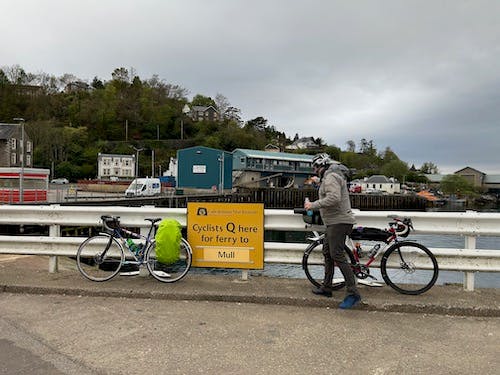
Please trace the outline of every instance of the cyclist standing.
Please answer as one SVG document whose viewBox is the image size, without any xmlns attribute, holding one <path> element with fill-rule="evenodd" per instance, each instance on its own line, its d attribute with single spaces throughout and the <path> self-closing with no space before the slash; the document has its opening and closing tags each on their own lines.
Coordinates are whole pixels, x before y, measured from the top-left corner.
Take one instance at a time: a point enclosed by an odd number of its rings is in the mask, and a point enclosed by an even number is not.
<svg viewBox="0 0 500 375">
<path fill-rule="evenodd" d="M 349 309 L 359 303 L 361 299 L 352 269 L 347 261 L 344 251 L 346 237 L 352 230 L 355 219 L 352 213 L 346 180 L 349 175 L 349 169 L 345 166 L 332 160 L 327 153 L 315 155 L 312 162 L 313 170 L 322 180 L 318 191 L 319 199 L 313 202 L 306 202 L 303 207 L 307 210 L 319 209 L 323 221 L 326 226 L 326 236 L 323 248 L 323 253 L 325 261 L 325 275 L 322 287 L 311 290 L 315 294 L 330 297 L 332 296 L 332 286 L 334 267 L 334 261 L 341 271 L 345 279 L 347 295 L 339 307 L 343 309 Z"/>
</svg>

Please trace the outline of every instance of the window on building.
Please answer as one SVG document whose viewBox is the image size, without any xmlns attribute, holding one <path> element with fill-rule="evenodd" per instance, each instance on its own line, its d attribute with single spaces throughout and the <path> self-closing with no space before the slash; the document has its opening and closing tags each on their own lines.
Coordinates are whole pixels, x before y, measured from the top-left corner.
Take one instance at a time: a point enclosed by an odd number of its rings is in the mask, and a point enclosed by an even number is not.
<svg viewBox="0 0 500 375">
<path fill-rule="evenodd" d="M 15 138 L 11 138 L 10 141 L 10 147 L 12 150 L 16 150 L 16 148 L 17 142 Z"/>
<path fill-rule="evenodd" d="M 27 166 L 31 166 L 31 155 L 26 155 L 26 162 Z"/>
<path fill-rule="evenodd" d="M 17 154 L 15 153 L 11 153 L 11 164 L 16 164 L 17 162 Z"/>
<path fill-rule="evenodd" d="M 28 141 L 26 145 L 26 152 L 32 152 L 32 142 Z"/>
</svg>

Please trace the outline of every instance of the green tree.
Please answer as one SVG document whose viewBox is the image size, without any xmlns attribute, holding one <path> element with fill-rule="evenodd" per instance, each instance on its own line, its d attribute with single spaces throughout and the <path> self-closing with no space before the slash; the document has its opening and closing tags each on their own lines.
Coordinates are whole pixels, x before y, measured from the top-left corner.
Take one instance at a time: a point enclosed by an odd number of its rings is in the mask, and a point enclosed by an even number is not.
<svg viewBox="0 0 500 375">
<path fill-rule="evenodd" d="M 423 174 L 413 171 L 409 170 L 407 174 L 405 175 L 404 182 L 427 183 L 429 181 L 428 180 Z"/>
<path fill-rule="evenodd" d="M 341 157 L 341 149 L 335 146 L 325 146 L 323 149 L 323 151 L 330 155 L 330 156 L 333 160 L 340 161 Z"/>
<path fill-rule="evenodd" d="M 3 70 L 1 68 L 0 70 L 0 86 L 3 86 L 9 84 L 10 82 L 7 76 Z"/>
<path fill-rule="evenodd" d="M 354 154 L 356 147 L 355 142 L 351 140 L 349 140 L 346 142 L 347 148 L 346 152 L 353 152 Z"/>
<path fill-rule="evenodd" d="M 439 173 L 438 170 L 438 168 L 434 163 L 430 162 L 426 162 L 421 166 L 420 171 L 425 174 L 435 174 Z"/>
<path fill-rule="evenodd" d="M 383 174 L 388 177 L 394 177 L 398 179 L 400 181 L 402 181 L 404 176 L 408 173 L 408 168 L 407 164 L 399 160 L 392 160 L 387 163 L 384 164 L 381 169 L 382 174 Z"/>
<path fill-rule="evenodd" d="M 212 106 L 215 108 L 217 108 L 217 106 L 215 102 L 211 97 L 207 97 L 200 94 L 198 94 L 194 96 L 191 102 L 192 105 L 199 106 Z"/>
<path fill-rule="evenodd" d="M 95 89 L 103 89 L 104 87 L 104 85 L 102 81 L 96 76 L 95 76 L 92 82 L 91 86 Z"/>
<path fill-rule="evenodd" d="M 453 174 L 451 175 L 447 175 L 441 180 L 440 187 L 442 191 L 446 194 L 454 194 L 459 197 L 468 196 L 474 196 L 475 194 L 474 188 L 472 184 L 468 181 L 462 176 Z"/>
<path fill-rule="evenodd" d="M 254 129 L 252 130 L 263 131 L 265 130 L 267 126 L 268 120 L 261 116 L 255 118 L 254 119 L 248 120 L 244 127 L 245 129 L 249 130 Z"/>
<path fill-rule="evenodd" d="M 386 147 L 386 148 L 384 151 L 380 156 L 384 163 L 388 163 L 392 161 L 397 161 L 401 160 L 399 158 L 390 147 Z"/>
<path fill-rule="evenodd" d="M 360 142 L 360 152 L 367 155 L 372 155 L 370 156 L 376 155 L 376 148 L 373 141 L 371 140 L 369 141 L 363 138 Z"/>
</svg>

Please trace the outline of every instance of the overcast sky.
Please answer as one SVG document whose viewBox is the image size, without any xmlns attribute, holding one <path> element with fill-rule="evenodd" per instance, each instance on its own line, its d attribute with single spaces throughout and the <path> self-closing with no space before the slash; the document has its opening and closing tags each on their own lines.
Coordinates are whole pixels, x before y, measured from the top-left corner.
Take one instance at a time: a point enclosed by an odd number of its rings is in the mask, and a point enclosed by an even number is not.
<svg viewBox="0 0 500 375">
<path fill-rule="evenodd" d="M 178 84 L 189 90 L 190 97 L 200 94 L 214 98 L 218 92 L 227 97 L 230 103 L 241 110 L 244 121 L 260 116 L 292 139 L 294 135 L 320 137 L 327 143 L 345 149 L 347 141 L 372 140 L 379 151 L 389 147 L 404 161 L 419 168 L 425 162 L 434 162 L 442 173 L 451 173 L 468 165 L 489 174 L 500 173 L 500 1 L 372 0 L 246 0 L 0 0 L 2 15 L 0 25 L 0 67 L 19 65 L 27 72 L 36 73 L 43 72 L 58 76 L 69 73 L 90 82 L 94 76 L 107 81 L 117 67 L 133 68 L 144 80 L 155 74 L 169 83 Z"/>
</svg>

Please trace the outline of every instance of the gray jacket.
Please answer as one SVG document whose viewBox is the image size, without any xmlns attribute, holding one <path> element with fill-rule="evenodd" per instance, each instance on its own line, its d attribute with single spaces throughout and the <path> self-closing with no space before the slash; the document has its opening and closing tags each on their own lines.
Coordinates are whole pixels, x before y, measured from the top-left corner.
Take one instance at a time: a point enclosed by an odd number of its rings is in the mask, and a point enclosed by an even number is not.
<svg viewBox="0 0 500 375">
<path fill-rule="evenodd" d="M 338 224 L 353 224 L 356 222 L 351 209 L 349 195 L 346 182 L 342 176 L 332 171 L 330 167 L 324 174 L 321 180 L 321 184 L 318 192 L 320 198 L 312 203 L 312 209 L 319 209 L 322 218 L 325 225 Z"/>
</svg>

